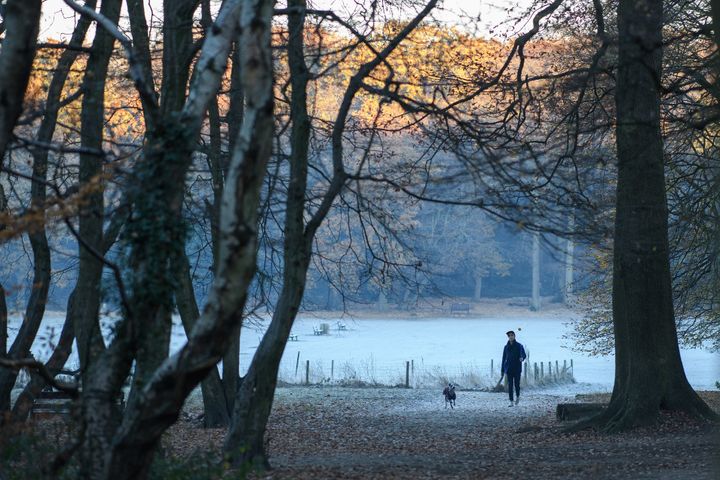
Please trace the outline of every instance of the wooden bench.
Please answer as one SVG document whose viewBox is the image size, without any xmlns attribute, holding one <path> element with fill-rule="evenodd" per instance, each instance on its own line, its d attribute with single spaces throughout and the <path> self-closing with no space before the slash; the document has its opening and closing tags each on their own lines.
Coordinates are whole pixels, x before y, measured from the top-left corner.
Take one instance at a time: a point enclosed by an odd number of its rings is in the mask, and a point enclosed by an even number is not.
<svg viewBox="0 0 720 480">
<path fill-rule="evenodd" d="M 45 419 L 54 417 L 58 415 L 68 415 L 71 410 L 73 399 L 72 395 L 65 392 L 54 390 L 43 390 L 38 393 L 35 399 L 29 415 L 31 419 Z"/>
<path fill-rule="evenodd" d="M 290 334 L 289 336 L 289 340 L 292 341 L 298 341 L 298 335 L 296 334 Z"/>
<path fill-rule="evenodd" d="M 466 303 L 452 303 L 450 307 L 450 313 L 453 314 L 461 314 L 459 313 L 469 314 L 470 312 L 470 305 Z"/>
<path fill-rule="evenodd" d="M 346 325 L 342 322 L 338 321 L 337 323 L 336 321 L 337 329 L 343 331 L 347 330 L 347 329 Z"/>
</svg>

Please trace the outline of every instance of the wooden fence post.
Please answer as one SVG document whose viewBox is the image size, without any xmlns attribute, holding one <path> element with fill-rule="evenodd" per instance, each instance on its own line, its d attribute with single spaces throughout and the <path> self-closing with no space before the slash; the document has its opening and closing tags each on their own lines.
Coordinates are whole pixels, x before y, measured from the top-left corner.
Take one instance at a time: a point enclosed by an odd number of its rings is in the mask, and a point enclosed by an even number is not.
<svg viewBox="0 0 720 480">
<path fill-rule="evenodd" d="M 306 382 L 305 380 L 306 385 L 309 385 L 309 377 L 310 365 L 310 361 L 308 360 L 306 360 Z"/>
<path fill-rule="evenodd" d="M 539 374 L 537 362 L 534 362 L 534 382 L 537 383 L 539 378 Z"/>
<path fill-rule="evenodd" d="M 295 378 L 297 381 L 298 369 L 299 365 L 300 351 L 298 351 L 296 361 L 295 374 Z"/>
<path fill-rule="evenodd" d="M 491 377 L 494 376 L 494 361 L 495 360 L 491 359 L 490 368 L 490 373 Z"/>
<path fill-rule="evenodd" d="M 406 361 L 406 374 L 405 387 L 408 388 L 409 388 L 409 381 L 410 375 L 409 377 L 410 369 L 410 362 L 408 361 Z"/>
<path fill-rule="evenodd" d="M 542 382 L 544 379 L 544 362 L 540 362 L 540 378 Z"/>
<path fill-rule="evenodd" d="M 331 360 L 331 381 L 334 377 L 334 360 Z"/>
</svg>

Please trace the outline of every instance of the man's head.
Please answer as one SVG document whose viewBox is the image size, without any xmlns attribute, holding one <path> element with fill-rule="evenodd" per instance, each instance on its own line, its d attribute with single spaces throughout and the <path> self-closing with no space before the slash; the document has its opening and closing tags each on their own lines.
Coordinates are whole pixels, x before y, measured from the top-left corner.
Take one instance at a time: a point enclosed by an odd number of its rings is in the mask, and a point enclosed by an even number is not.
<svg viewBox="0 0 720 480">
<path fill-rule="evenodd" d="M 508 339 L 510 342 L 514 342 L 515 340 L 515 334 L 513 330 L 506 332 L 507 337 L 508 335 Z"/>
</svg>

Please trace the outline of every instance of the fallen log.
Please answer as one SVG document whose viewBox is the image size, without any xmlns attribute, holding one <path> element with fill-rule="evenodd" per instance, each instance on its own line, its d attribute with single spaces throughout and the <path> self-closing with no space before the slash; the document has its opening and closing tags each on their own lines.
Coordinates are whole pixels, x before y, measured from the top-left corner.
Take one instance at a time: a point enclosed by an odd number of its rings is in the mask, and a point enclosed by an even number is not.
<svg viewBox="0 0 720 480">
<path fill-rule="evenodd" d="M 561 421 L 576 420 L 589 417 L 599 413 L 607 407 L 607 404 L 599 403 L 568 403 L 557 405 L 556 413 L 557 419 Z"/>
</svg>

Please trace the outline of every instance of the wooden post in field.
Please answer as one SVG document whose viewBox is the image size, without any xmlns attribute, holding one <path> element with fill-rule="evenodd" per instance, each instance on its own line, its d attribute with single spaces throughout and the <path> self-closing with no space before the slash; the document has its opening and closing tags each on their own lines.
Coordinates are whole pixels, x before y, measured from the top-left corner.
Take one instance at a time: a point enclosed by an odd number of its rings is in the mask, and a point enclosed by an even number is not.
<svg viewBox="0 0 720 480">
<path fill-rule="evenodd" d="M 405 387 L 408 388 L 409 388 L 410 383 L 409 385 L 410 374 L 409 376 L 410 370 L 410 362 L 408 361 L 406 361 L 406 372 Z"/>
<path fill-rule="evenodd" d="M 524 377 L 524 386 L 527 386 L 527 374 L 528 366 L 530 366 L 526 364 L 523 375 Z"/>
<path fill-rule="evenodd" d="M 540 375 L 541 381 L 544 380 L 544 362 L 540 362 Z"/>
<path fill-rule="evenodd" d="M 559 362 L 557 359 L 555 362 L 556 370 L 555 368 L 556 376 L 559 376 L 560 372 L 559 367 Z"/>
<path fill-rule="evenodd" d="M 298 351 L 296 361 L 295 376 L 296 381 L 297 379 L 298 369 L 299 365 L 300 351 Z"/>
<path fill-rule="evenodd" d="M 537 383 L 538 381 L 538 376 L 539 372 L 538 371 L 538 367 L 537 362 L 534 362 L 534 382 Z"/>
<path fill-rule="evenodd" d="M 306 382 L 305 380 L 306 385 L 309 385 L 309 377 L 310 365 L 310 361 L 308 360 L 306 360 Z"/>
<path fill-rule="evenodd" d="M 415 359 L 411 360 L 411 373 L 414 379 L 415 374 L 414 373 L 414 360 Z"/>
<path fill-rule="evenodd" d="M 494 361 L 495 360 L 491 359 L 490 370 L 490 375 L 493 376 L 494 376 Z"/>
<path fill-rule="evenodd" d="M 550 360 L 548 363 L 548 375 L 551 379 L 553 374 L 552 371 L 552 363 Z"/>
<path fill-rule="evenodd" d="M 572 374 L 574 375 L 574 370 L 573 359 L 571 359 L 570 362 L 570 366 Z"/>
<path fill-rule="evenodd" d="M 331 381 L 334 377 L 334 360 L 331 360 Z"/>
</svg>

